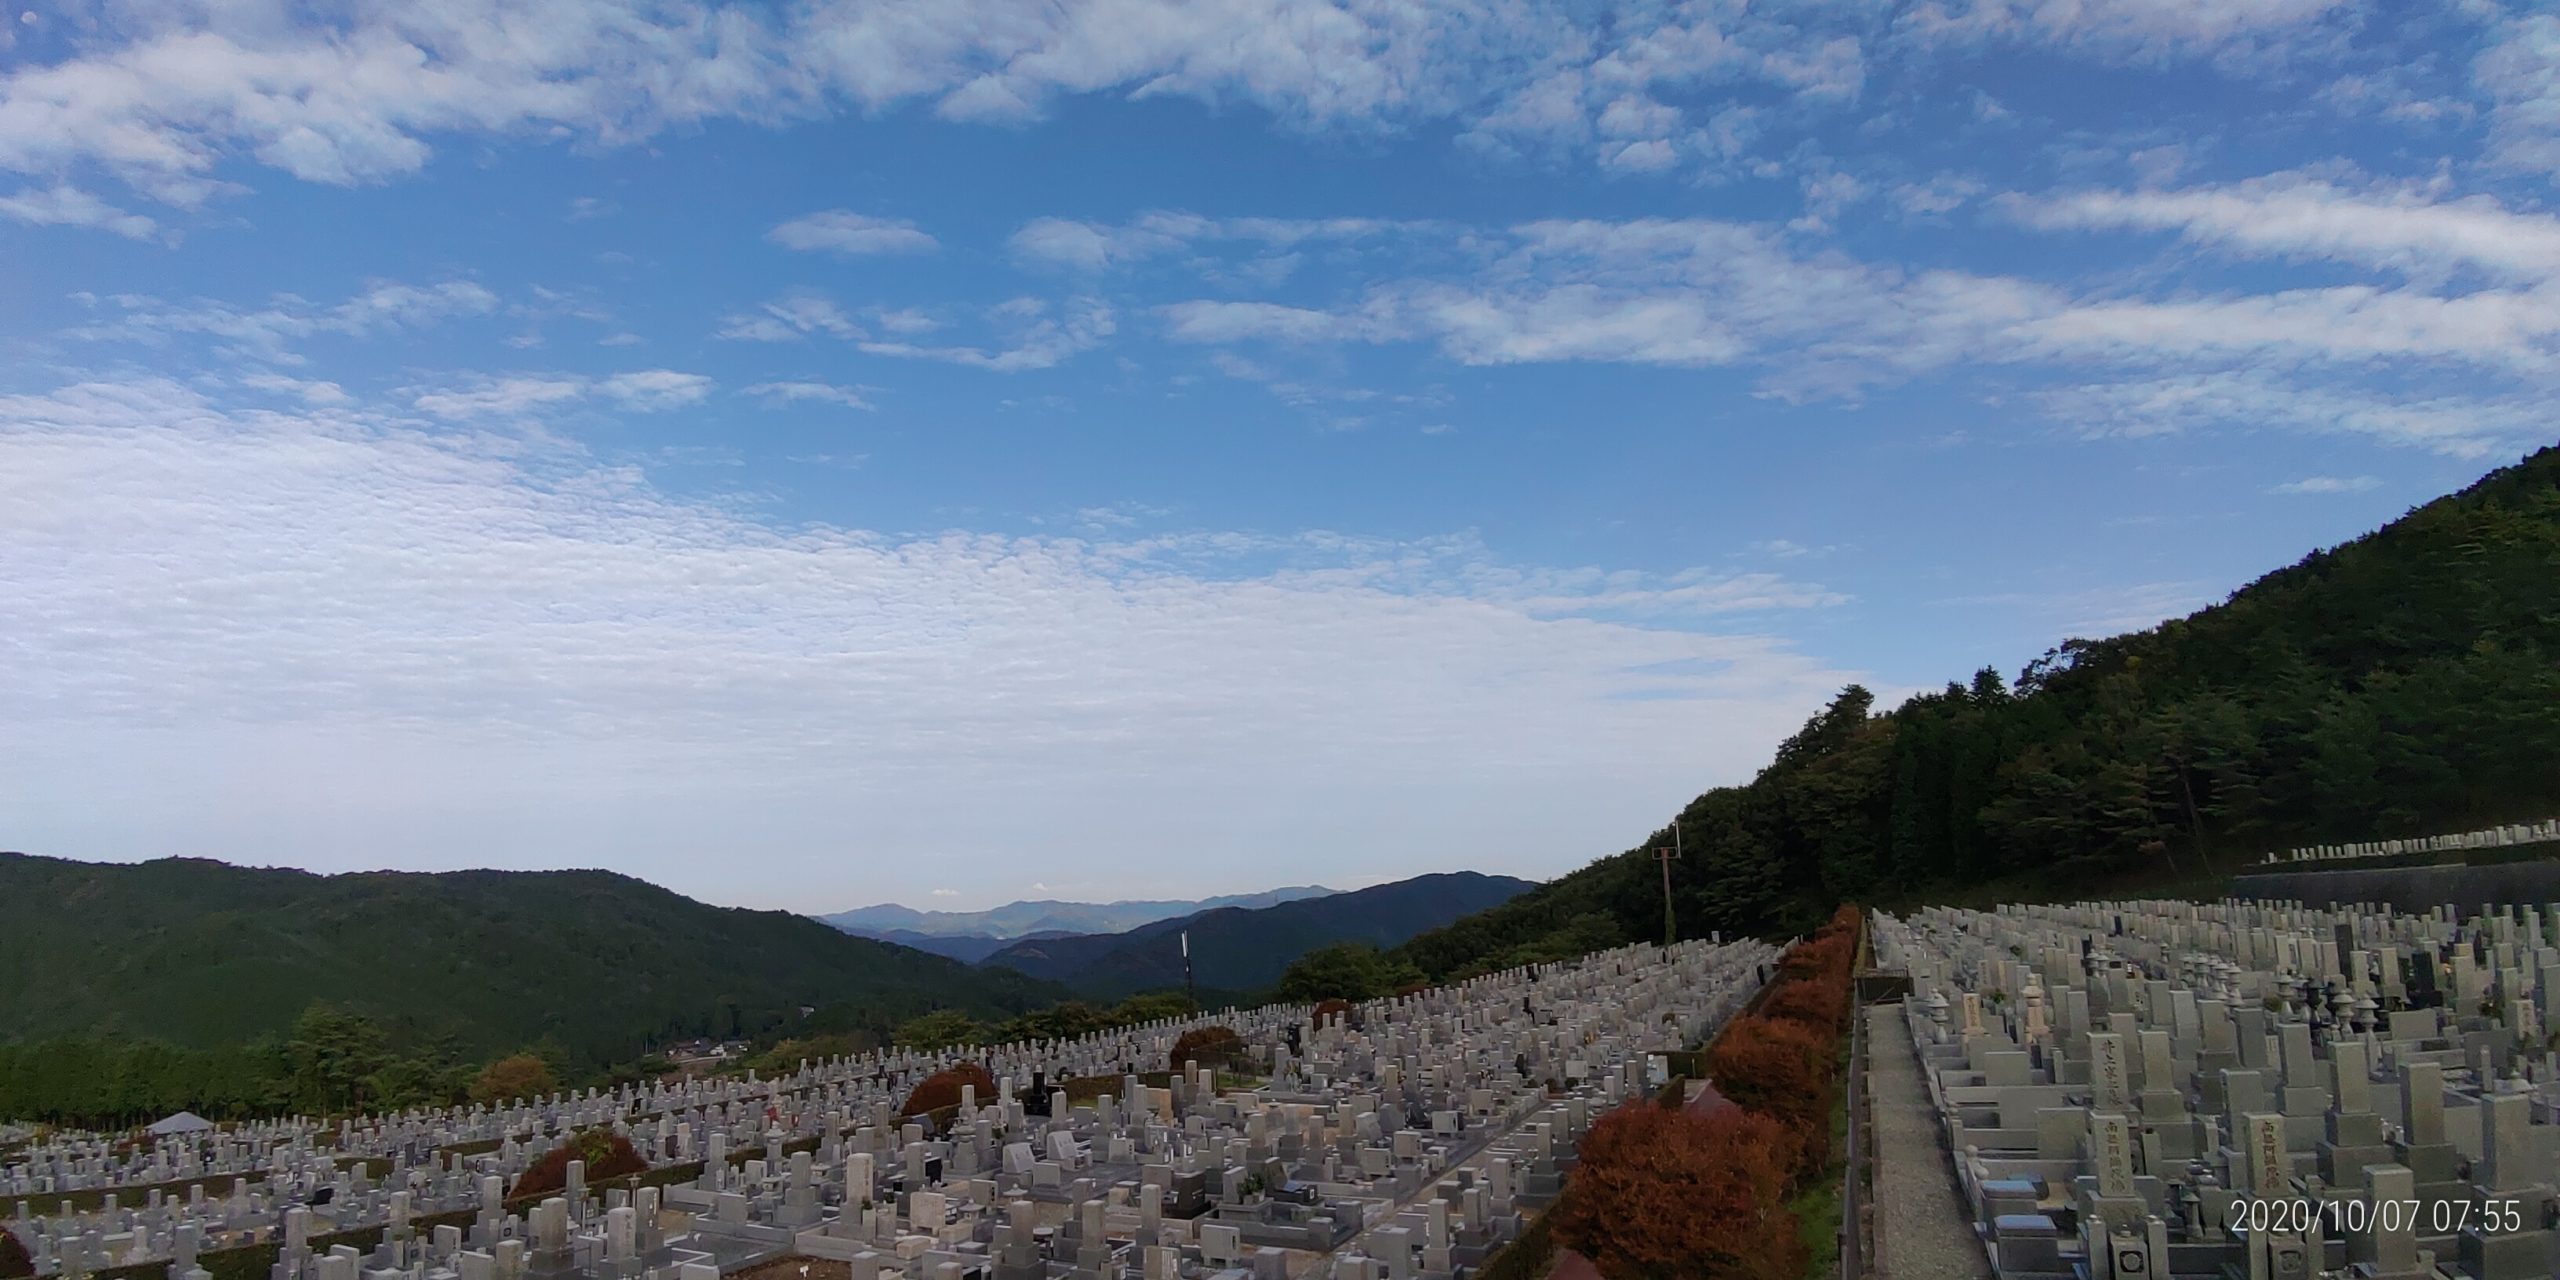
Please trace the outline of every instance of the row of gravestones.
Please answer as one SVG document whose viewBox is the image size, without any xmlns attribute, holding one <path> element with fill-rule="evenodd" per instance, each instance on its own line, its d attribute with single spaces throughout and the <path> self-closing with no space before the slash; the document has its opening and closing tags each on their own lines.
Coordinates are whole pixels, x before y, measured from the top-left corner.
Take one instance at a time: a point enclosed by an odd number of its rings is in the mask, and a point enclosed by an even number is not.
<svg viewBox="0 0 2560 1280">
<path fill-rule="evenodd" d="M 304 1121 L 261 1122 L 209 1133 L 166 1137 L 127 1157 L 114 1158 L 114 1139 L 69 1131 L 13 1154 L 6 1175 L 17 1184 L 54 1190 L 121 1186 L 143 1208 L 127 1209 L 113 1190 L 92 1210 L 36 1195 L 20 1201 L 12 1229 L 42 1258 L 57 1254 L 47 1244 L 100 1241 L 100 1250 L 66 1249 L 58 1266 L 118 1265 L 172 1255 L 179 1225 L 193 1225 L 211 1248 L 272 1240 L 286 1203 L 309 1203 L 332 1231 L 382 1225 L 390 1191 L 403 1190 L 428 1213 L 468 1206 L 483 1175 L 513 1178 L 571 1130 L 604 1124 L 629 1137 L 653 1166 L 719 1159 L 724 1148 L 808 1136 L 828 1109 L 856 1109 L 887 1117 L 917 1081 L 948 1063 L 950 1057 L 893 1050 L 809 1066 L 784 1080 L 683 1081 L 559 1095 L 503 1107 L 424 1109 L 340 1121 L 332 1148 L 320 1146 L 328 1130 Z M 1000 1071 L 1017 1062 L 1044 1062 L 1066 1070 L 1164 1052 L 1181 1033 L 1208 1018 L 1154 1022 L 1064 1042 L 998 1049 L 990 1056 Z M 208 1201 L 191 1187 L 185 1200 L 149 1183 L 190 1166 L 236 1169 L 256 1191 Z M 387 1161 L 391 1168 L 379 1183 L 344 1176 L 339 1160 Z M 1247 1028 L 1276 1026 L 1292 1015 L 1286 1007 L 1223 1016 Z M 464 1157 L 447 1148 L 493 1142 L 497 1149 Z"/>
<path fill-rule="evenodd" d="M 951 1132 L 935 1139 L 907 1130 L 893 1155 L 857 1139 L 833 1170 L 824 1147 L 776 1171 L 751 1166 L 735 1191 L 716 1196 L 705 1232 L 794 1227 L 798 1249 L 851 1262 L 855 1276 L 951 1277 L 989 1264 L 1001 1275 L 1193 1276 L 1271 1267 L 1287 1249 L 1335 1252 L 1342 1274 L 1444 1275 L 1479 1262 L 1516 1228 L 1523 1203 L 1551 1196 L 1573 1140 L 1598 1112 L 1640 1091 L 1649 1055 L 1691 1043 L 1748 999 L 1771 949 L 1699 944 L 1668 954 L 1648 948 L 1364 1007 L 1357 1025 L 1301 1026 L 1289 1080 L 1226 1094 L 1183 1083 L 1161 1091 L 1124 1080 L 1122 1093 L 1077 1106 L 1053 1098 L 1045 1116 L 1023 1114 L 1014 1099 L 967 1099 Z M 1565 1088 L 1550 1095 L 1547 1068 Z"/>
<path fill-rule="evenodd" d="M 2232 900 L 2221 903 L 2103 902 L 1875 917 L 1878 962 L 1911 974 L 1906 1011 L 1978 1238 L 2001 1276 L 2302 1276 L 2354 1266 L 2359 1277 L 2417 1280 L 2446 1269 L 2481 1280 L 2551 1277 L 2560 1260 L 2553 1191 L 2560 1183 L 2560 1094 L 2549 1053 L 2560 1024 L 2560 909 L 2517 904 L 2484 915 Z"/>
<path fill-rule="evenodd" d="M 1695 944 L 1672 950 L 1637 949 L 1362 1007 L 1351 1022 L 1295 1025 L 1296 1080 L 1222 1092 L 1196 1075 L 1159 1090 L 1124 1078 L 1120 1092 L 1080 1105 L 1054 1095 L 1038 1115 L 1006 1083 L 988 1100 L 969 1090 L 948 1133 L 864 1123 L 839 1110 L 822 1119 L 816 1147 L 709 1171 L 697 1184 L 666 1189 L 663 1206 L 692 1213 L 682 1233 L 620 1249 L 616 1209 L 652 1218 L 657 1207 L 570 1194 L 496 1225 L 493 1244 L 460 1232 L 403 1258 L 422 1280 L 520 1280 L 572 1275 L 644 1280 L 791 1251 L 846 1261 L 857 1280 L 958 1280 L 964 1278 L 1276 1276 L 1294 1249 L 1334 1253 L 1330 1275 L 1365 1278 L 1452 1275 L 1481 1261 L 1518 1229 L 1521 1210 L 1551 1195 L 1573 1141 L 1596 1114 L 1641 1091 L 1651 1055 L 1692 1042 L 1747 1001 L 1773 952 L 1767 946 Z M 276 1280 L 399 1280 L 403 1271 L 338 1278 L 288 1250 Z M 1530 1058 L 1554 1067 L 1560 1090 L 1523 1068 Z"/>
<path fill-rule="evenodd" d="M 895 1090 L 947 1064 L 949 1055 L 892 1050 L 821 1064 L 791 1081 L 688 1080 L 626 1086 L 618 1090 L 560 1094 L 509 1105 L 422 1109 L 342 1120 L 333 1131 L 303 1119 L 257 1122 L 196 1134 L 171 1135 L 136 1148 L 117 1136 L 64 1131 L 13 1152 L 0 1165 L 0 1196 L 132 1188 L 137 1195 L 151 1185 L 221 1174 L 263 1175 L 324 1140 L 330 1153 L 346 1157 L 421 1160 L 426 1152 L 520 1135 L 528 1139 L 635 1117 L 644 1119 L 711 1108 L 763 1109 L 778 1095 L 824 1081 L 866 1080 L 882 1093 Z M 1182 1031 L 1218 1020 L 1286 1018 L 1285 1009 L 1157 1021 L 1098 1033 L 1073 1041 L 996 1048 L 978 1056 L 994 1060 L 1000 1070 L 1014 1059 L 1054 1061 L 1067 1066 L 1161 1059 Z"/>
<path fill-rule="evenodd" d="M 1167 1048 L 1186 1023 L 995 1052 L 999 1096 L 970 1102 L 951 1132 L 931 1138 L 894 1116 L 895 1099 L 946 1059 L 897 1052 L 813 1065 L 784 1079 L 562 1096 L 519 1108 L 404 1113 L 341 1126 L 342 1143 L 389 1158 L 394 1171 L 377 1183 L 342 1169 L 323 1180 L 311 1164 L 307 1131 L 275 1147 L 300 1153 L 294 1181 L 328 1186 L 327 1203 L 309 1206 L 235 1180 L 232 1195 L 146 1196 L 143 1209 L 59 1214 L 32 1224 L 40 1274 L 77 1273 L 148 1257 L 171 1257 L 176 1278 L 197 1249 L 273 1241 L 284 1245 L 280 1274 L 306 1280 L 329 1261 L 294 1246 L 313 1235 L 477 1208 L 480 1216 L 458 1245 L 501 1264 L 497 1245 L 531 1235 L 500 1210 L 500 1190 L 550 1143 L 508 1137 L 491 1153 L 440 1155 L 441 1147 L 504 1124 L 532 1135 L 601 1121 L 627 1135 L 652 1163 L 706 1160 L 700 1180 L 666 1193 L 696 1214 L 700 1239 L 739 1255 L 822 1224 L 830 1238 L 884 1246 L 914 1239 L 893 1200 L 948 1185 L 954 1218 L 995 1222 L 1016 1197 L 1062 1219 L 1092 1200 L 1143 1216 L 1145 1200 L 1217 1230 L 1182 1237 L 1187 1267 L 1239 1247 L 1337 1247 L 1383 1204 L 1412 1198 L 1446 1170 L 1431 1199 L 1449 1230 L 1434 1230 L 1434 1210 L 1415 1208 L 1377 1240 L 1378 1267 L 1389 1274 L 1489 1248 L 1519 1199 L 1551 1194 L 1554 1166 L 1593 1108 L 1639 1087 L 1645 1050 L 1682 1047 L 1741 1001 L 1768 949 L 1701 946 L 1669 954 L 1639 950 L 1532 974 L 1514 973 L 1363 1010 L 1361 1028 L 1305 1025 L 1303 1010 L 1263 1010 L 1226 1019 L 1251 1037 L 1274 1082 L 1247 1102 L 1219 1096 L 1212 1079 L 1193 1075 L 1152 1091 L 1126 1078 L 1116 1097 L 1082 1107 L 1016 1093 L 1027 1082 L 1100 1075 Z M 887 1175 L 872 1196 L 812 1193 L 811 1159 L 841 1179 L 862 1163 Z M 613 1206 L 573 1187 L 562 1209 L 582 1239 L 602 1240 Z M 424 1241 L 408 1265 L 462 1268 Z M 1549 1082 L 1572 1091 L 1550 1106 Z"/>
<path fill-rule="evenodd" d="M 2265 854 L 2260 864 L 2336 861 L 2430 853 L 2487 850 L 2560 842 L 2560 818 L 2535 823 L 2509 824 L 2469 832 L 2299 847 Z"/>
</svg>

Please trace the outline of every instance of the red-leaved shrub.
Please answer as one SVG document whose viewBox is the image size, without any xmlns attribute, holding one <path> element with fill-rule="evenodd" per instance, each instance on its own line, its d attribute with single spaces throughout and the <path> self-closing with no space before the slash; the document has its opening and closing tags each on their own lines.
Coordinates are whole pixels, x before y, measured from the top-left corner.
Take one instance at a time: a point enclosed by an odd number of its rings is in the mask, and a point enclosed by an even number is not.
<svg viewBox="0 0 2560 1280">
<path fill-rule="evenodd" d="M 567 1185 L 567 1167 L 571 1161 L 584 1161 L 584 1182 L 590 1187 L 607 1178 L 646 1171 L 647 1164 L 628 1139 L 603 1128 L 593 1128 L 577 1132 L 540 1158 L 521 1175 L 510 1194 L 511 1199 L 561 1192 Z"/>
<path fill-rule="evenodd" d="M 8 1229 L 0 1229 L 0 1280 L 15 1280 L 20 1277 L 30 1277 L 34 1275 L 34 1265 L 31 1255 L 24 1245 Z"/>
<path fill-rule="evenodd" d="M 900 1108 L 901 1117 L 909 1118 L 958 1106 L 962 1100 L 962 1087 L 974 1085 L 979 1106 L 990 1105 L 997 1093 L 996 1082 L 987 1068 L 973 1061 L 959 1063 L 936 1072 L 918 1084 Z"/>
<path fill-rule="evenodd" d="M 1639 1105 L 1620 1108 L 1599 1120 L 1584 1137 L 1566 1192 L 1553 1210 L 1556 1242 L 1584 1254 L 1611 1280 L 1791 1280 L 1804 1274 L 1806 1260 L 1795 1219 L 1782 1201 L 1793 1160 L 1792 1140 L 1777 1121 L 1733 1106 L 1702 1115 Z"/>
<path fill-rule="evenodd" d="M 1176 1072 L 1187 1072 L 1203 1066 L 1215 1069 L 1224 1068 L 1243 1057 L 1246 1050 L 1245 1041 L 1232 1029 L 1223 1025 L 1212 1025 L 1192 1029 L 1178 1038 L 1170 1054 L 1170 1068 Z"/>
<path fill-rule="evenodd" d="M 1843 1027 L 1847 1011 L 1846 991 L 1826 981 L 1797 979 L 1780 981 L 1759 1008 L 1760 1015 L 1770 1019 L 1796 1022 L 1815 1030 L 1836 1034 Z"/>
</svg>

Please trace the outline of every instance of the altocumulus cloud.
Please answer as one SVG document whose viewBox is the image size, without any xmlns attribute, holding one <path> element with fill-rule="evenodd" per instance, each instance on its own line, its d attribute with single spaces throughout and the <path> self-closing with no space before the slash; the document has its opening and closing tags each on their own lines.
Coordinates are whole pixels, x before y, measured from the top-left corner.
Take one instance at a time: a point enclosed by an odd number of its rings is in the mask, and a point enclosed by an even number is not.
<svg viewBox="0 0 2560 1280">
<path fill-rule="evenodd" d="M 1826 606 L 1840 596 L 1771 575 L 1647 574 L 1506 564 L 1464 535 L 1413 544 L 1304 532 L 1181 531 L 1125 541 L 769 526 L 719 505 L 679 499 L 542 431 L 455 430 L 343 397 L 273 409 L 231 404 L 177 382 L 133 379 L 0 398 L 0 589 L 21 606 L 0 678 L 0 747 L 25 764 L 27 841 L 79 830 L 84 850 L 250 854 L 280 842 L 343 846 L 348 865 L 535 862 L 572 814 L 586 846 L 615 840 L 616 865 L 718 898 L 726 884 L 703 843 L 749 841 L 760 857 L 819 857 L 833 893 L 922 891 L 938 876 L 928 852 L 993 856 L 1036 843 L 1047 857 L 1105 857 L 1130 890 L 1182 867 L 1186 840 L 1234 823 L 1237 856 L 1288 856 L 1311 874 L 1433 844 L 1484 850 L 1488 865 L 1538 866 L 1717 771 L 1738 772 L 1848 676 L 1747 631 L 1755 611 Z M 614 395 L 612 380 L 534 379 L 479 390 L 522 408 Z M 1338 841 L 1315 849 L 1282 810 L 1318 795 Z M 639 402 L 690 393 L 675 377 L 650 375 L 627 386 Z"/>
<path fill-rule="evenodd" d="M 441 137 L 553 134 L 622 143 L 677 126 L 727 119 L 770 121 L 925 104 L 945 119 L 1020 122 L 1077 93 L 1131 93 L 1250 103 L 1299 128 L 1378 129 L 1447 121 L 1469 144 L 1500 155 L 1561 150 L 1624 169 L 1715 162 L 1719 122 L 1676 104 L 1702 84 L 1731 86 L 1808 111 L 1838 110 L 1859 101 L 1876 63 L 1922 62 L 1981 43 L 2039 44 L 2110 62 L 2208 56 L 2237 68 L 2255 58 L 2333 46 L 2360 16 L 2345 0 L 1963 0 L 1884 5 L 1569 5 L 1552 1 L 1080 0 L 1029 8 L 1009 0 L 956 0 L 927 9 L 838 0 L 783 6 L 462 0 L 429 8 L 324 0 L 297 9 L 293 24 L 228 6 L 115 6 L 68 55 L 0 75 L 0 169 L 35 175 L 94 166 L 155 200 L 186 207 L 238 190 L 215 171 L 242 159 L 319 184 L 376 182 L 419 171 Z M 2514 22 L 2484 69 L 2504 153 L 2530 163 L 2552 144 L 2547 90 L 2537 82 L 2552 42 L 2549 27 Z M 808 247 L 860 253 L 925 248 L 915 235 L 831 211 L 836 225 L 807 227 Z"/>
</svg>

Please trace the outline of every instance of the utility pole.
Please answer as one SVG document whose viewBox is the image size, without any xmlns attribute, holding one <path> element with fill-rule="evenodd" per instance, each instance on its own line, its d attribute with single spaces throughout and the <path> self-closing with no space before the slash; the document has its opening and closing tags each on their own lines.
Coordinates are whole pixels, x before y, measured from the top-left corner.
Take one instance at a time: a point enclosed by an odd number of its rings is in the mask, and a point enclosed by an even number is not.
<svg viewBox="0 0 2560 1280">
<path fill-rule="evenodd" d="M 1676 941 L 1676 929 L 1674 919 L 1671 883 L 1671 863 L 1680 857 L 1682 852 L 1679 826 L 1676 818 L 1673 826 L 1674 844 L 1670 846 L 1658 847 L 1653 851 L 1661 865 L 1662 877 L 1665 932 L 1665 947 L 1673 946 Z"/>
</svg>

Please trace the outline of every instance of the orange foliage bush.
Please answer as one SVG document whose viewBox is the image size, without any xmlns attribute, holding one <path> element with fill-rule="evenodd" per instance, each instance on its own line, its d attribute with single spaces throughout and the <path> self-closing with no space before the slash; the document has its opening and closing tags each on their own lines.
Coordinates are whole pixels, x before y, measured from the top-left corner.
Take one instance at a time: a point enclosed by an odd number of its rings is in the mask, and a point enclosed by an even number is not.
<svg viewBox="0 0 2560 1280">
<path fill-rule="evenodd" d="M 22 1242 L 6 1229 L 0 1229 L 0 1278 L 30 1277 L 34 1275 L 34 1265 L 32 1257 Z"/>
<path fill-rule="evenodd" d="M 919 1083 L 905 1101 L 900 1110 L 900 1116 L 910 1118 L 961 1104 L 963 1087 L 974 1085 L 979 1106 L 989 1105 L 996 1098 L 997 1084 L 988 1069 L 975 1062 L 962 1062 L 937 1072 Z"/>
<path fill-rule="evenodd" d="M 508 1198 L 547 1195 L 567 1188 L 567 1166 L 573 1161 L 584 1161 L 584 1182 L 590 1187 L 607 1178 L 646 1171 L 648 1165 L 628 1139 L 601 1128 L 579 1131 L 540 1158 L 519 1177 Z"/>
<path fill-rule="evenodd" d="M 1736 1104 L 1774 1116 L 1794 1129 L 1807 1113 L 1825 1105 L 1824 1086 L 1831 1037 L 1798 1023 L 1750 1016 L 1733 1022 L 1710 1050 L 1709 1075 L 1718 1091 Z"/>
<path fill-rule="evenodd" d="M 1856 908 L 1844 906 L 1812 937 L 1796 944 L 1781 958 L 1779 976 L 1753 1012 L 1729 1024 L 1708 1052 L 1708 1075 L 1719 1092 L 1739 1106 L 1766 1115 L 1783 1126 L 1793 1140 L 1793 1174 L 1799 1181 L 1820 1175 L 1830 1158 L 1830 1114 L 1838 1086 L 1837 1043 L 1853 1010 L 1851 987 L 1859 924 Z"/>
<path fill-rule="evenodd" d="M 1792 946 L 1779 961 L 1782 975 L 1802 979 L 1826 979 L 1836 974 L 1845 977 L 1853 957 L 1854 939 L 1852 935 L 1826 931 Z"/>
<path fill-rule="evenodd" d="M 1320 1002 L 1313 1007 L 1311 1018 L 1315 1025 L 1321 1027 L 1333 1022 L 1346 1021 L 1352 1007 L 1349 1002 L 1341 999 L 1328 999 Z"/>
<path fill-rule="evenodd" d="M 1705 1115 L 1647 1106 L 1626 1106 L 1600 1119 L 1585 1136 L 1566 1193 L 1552 1211 L 1555 1240 L 1587 1256 L 1610 1280 L 1790 1280 L 1803 1274 L 1807 1260 L 1794 1219 L 1782 1202 L 1793 1156 L 1789 1134 L 1768 1117 L 1730 1106 Z"/>
<path fill-rule="evenodd" d="M 1240 1036 L 1232 1029 L 1223 1025 L 1212 1025 L 1193 1029 L 1183 1034 L 1176 1042 L 1170 1054 L 1170 1066 L 1173 1071 L 1184 1072 L 1202 1066 L 1221 1069 L 1244 1056 L 1246 1046 Z"/>
<path fill-rule="evenodd" d="M 1836 1034 L 1844 1024 L 1848 1007 L 1845 990 L 1829 983 L 1810 980 L 1792 980 L 1779 982 L 1759 1008 L 1760 1015 L 1769 1019 L 1795 1022 L 1811 1028 Z"/>
</svg>

